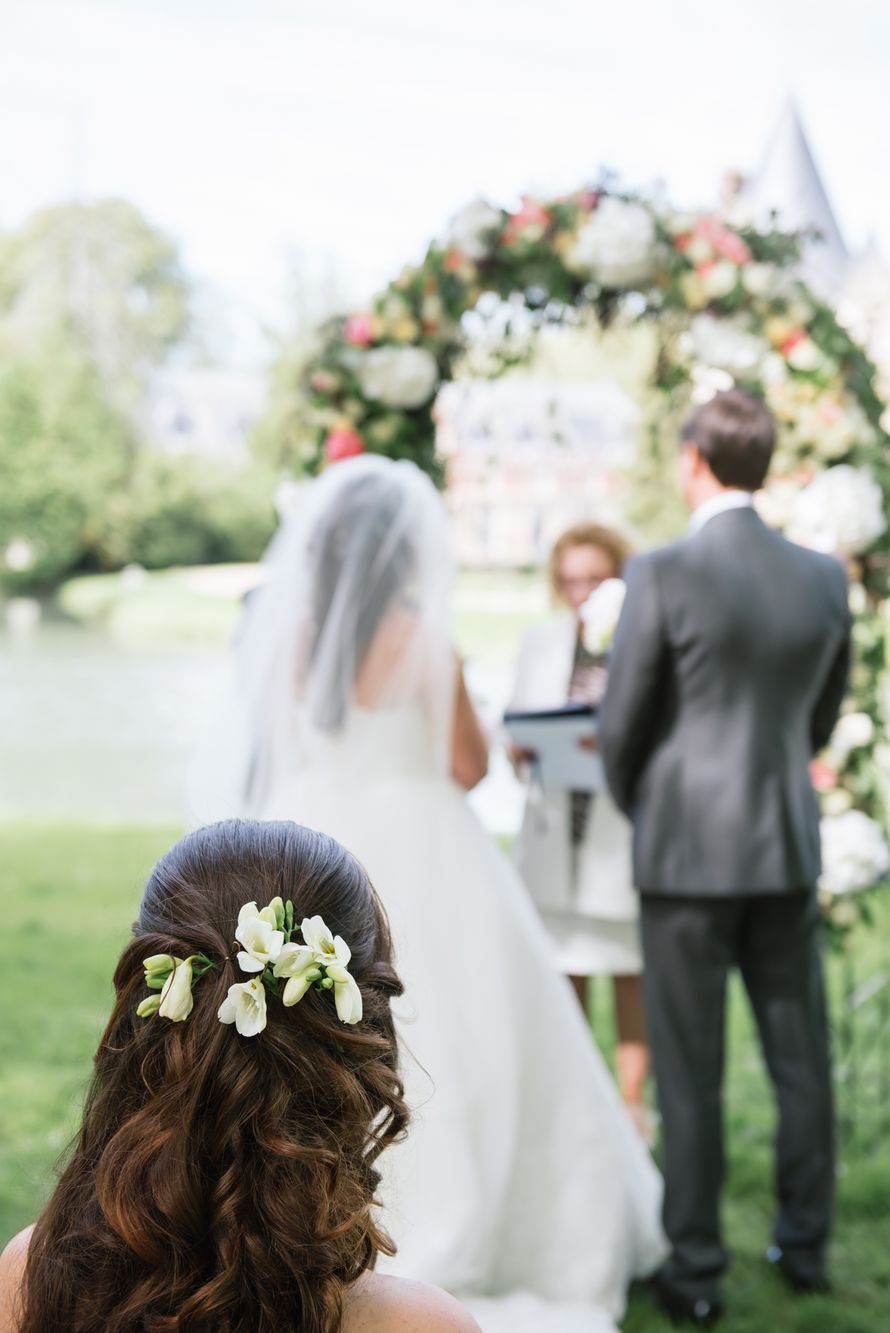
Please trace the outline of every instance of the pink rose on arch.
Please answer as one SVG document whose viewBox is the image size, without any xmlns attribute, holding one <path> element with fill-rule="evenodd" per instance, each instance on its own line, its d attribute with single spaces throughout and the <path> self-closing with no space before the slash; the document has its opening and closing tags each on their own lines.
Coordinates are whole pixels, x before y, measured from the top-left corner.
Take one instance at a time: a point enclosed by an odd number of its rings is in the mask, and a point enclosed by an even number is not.
<svg viewBox="0 0 890 1333">
<path fill-rule="evenodd" d="M 742 265 L 749 262 L 752 257 L 750 249 L 744 241 L 734 232 L 720 224 L 716 225 L 713 241 L 714 248 L 721 257 L 737 265 Z"/>
<path fill-rule="evenodd" d="M 812 784 L 817 792 L 824 793 L 835 789 L 838 784 L 838 772 L 821 759 L 813 759 L 810 764 L 810 776 Z"/>
<path fill-rule="evenodd" d="M 803 328 L 795 328 L 786 336 L 780 344 L 780 349 L 783 355 L 787 358 L 808 336 L 806 332 Z"/>
<path fill-rule="evenodd" d="M 324 456 L 326 461 L 331 463 L 358 456 L 365 452 L 365 445 L 362 436 L 356 431 L 349 428 L 339 428 L 331 431 L 326 438 L 324 446 Z"/>
<path fill-rule="evenodd" d="M 691 231 L 687 231 L 677 235 L 674 241 L 675 248 L 682 253 L 692 249 L 695 258 L 700 262 L 707 262 L 708 250 L 719 258 L 739 266 L 748 263 L 752 258 L 751 251 L 741 237 L 718 219 L 710 216 L 705 216 L 697 219 Z"/>
<path fill-rule="evenodd" d="M 503 244 L 512 244 L 522 237 L 539 239 L 544 234 L 552 219 L 550 212 L 531 196 L 521 195 L 522 206 L 518 211 L 510 215 L 503 236 Z"/>
<path fill-rule="evenodd" d="M 362 347 L 369 346 L 374 340 L 374 321 L 372 316 L 366 312 L 354 314 L 348 317 L 345 329 L 345 340 L 352 345 Z"/>
<path fill-rule="evenodd" d="M 339 382 L 336 376 L 331 372 L 324 370 L 320 370 L 313 373 L 310 379 L 310 384 L 311 388 L 320 393 L 329 394 L 334 392 L 339 386 Z"/>
</svg>

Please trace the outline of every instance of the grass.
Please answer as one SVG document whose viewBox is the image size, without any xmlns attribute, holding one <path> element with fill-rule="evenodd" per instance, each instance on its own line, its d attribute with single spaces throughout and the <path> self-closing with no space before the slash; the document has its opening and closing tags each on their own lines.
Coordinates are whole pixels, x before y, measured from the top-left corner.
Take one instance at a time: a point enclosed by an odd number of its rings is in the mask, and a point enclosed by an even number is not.
<svg viewBox="0 0 890 1333">
<path fill-rule="evenodd" d="M 154 860 L 174 840 L 177 830 L 14 823 L 0 825 L 0 844 L 5 934 L 0 983 L 0 1009 L 7 1019 L 0 1027 L 0 1242 L 34 1218 L 51 1183 L 51 1170 L 75 1128 L 92 1054 L 110 1006 L 112 966 L 128 932 L 145 878 Z M 736 987 L 730 999 L 730 1056 L 727 1081 L 727 1131 L 730 1153 L 724 1217 L 734 1261 L 726 1286 L 728 1313 L 724 1333 L 881 1333 L 890 1328 L 890 1258 L 887 1229 L 890 1188 L 890 1145 L 877 1109 L 863 1117 L 844 1149 L 832 1267 L 836 1290 L 832 1296 L 793 1298 L 759 1258 L 769 1237 L 772 1206 L 770 1143 L 773 1112 L 746 1006 Z M 861 979 L 888 961 L 890 902 L 879 903 L 875 927 L 854 937 L 857 973 Z M 625 1333 L 666 1333 L 668 1327 L 644 1298 L 632 1300 L 624 1325 Z M 607 1053 L 613 1040 L 605 982 L 594 998 L 594 1027 Z M 835 1011 L 842 1004 L 840 967 L 835 961 L 830 968 Z"/>
<path fill-rule="evenodd" d="M 47 1191 L 52 1166 L 68 1142 L 78 1122 L 81 1102 L 93 1055 L 112 1002 L 112 968 L 128 934 L 147 874 L 157 856 L 175 839 L 176 830 L 49 826 L 37 823 L 0 824 L 0 868 L 4 921 L 4 943 L 0 980 L 0 1088 L 0 1241 L 34 1218 Z"/>
<path fill-rule="evenodd" d="M 258 580 L 257 566 L 229 565 L 81 576 L 62 584 L 56 595 L 56 605 L 68 617 L 87 628 L 102 630 L 117 642 L 132 645 L 227 645 L 237 625 L 244 591 Z M 504 571 L 460 571 L 453 601 L 457 644 L 463 656 L 482 659 L 492 666 L 512 666 L 520 633 L 547 609 L 547 597 L 542 577 L 535 573 Z"/>
<path fill-rule="evenodd" d="M 66 616 L 90 628 L 100 628 L 118 643 L 138 645 L 161 643 L 202 644 L 226 644 L 229 640 L 238 620 L 240 583 L 238 572 L 234 574 L 232 591 L 202 588 L 199 571 L 187 569 L 170 569 L 135 574 L 119 573 L 76 577 L 63 584 L 56 594 L 56 603 Z M 226 567 L 217 567 L 223 580 Z"/>
</svg>

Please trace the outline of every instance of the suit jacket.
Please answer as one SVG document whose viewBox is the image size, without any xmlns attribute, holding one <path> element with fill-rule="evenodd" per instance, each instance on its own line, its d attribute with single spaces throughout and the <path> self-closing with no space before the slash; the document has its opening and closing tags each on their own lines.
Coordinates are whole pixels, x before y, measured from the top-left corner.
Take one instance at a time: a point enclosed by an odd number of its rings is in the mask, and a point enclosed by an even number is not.
<svg viewBox="0 0 890 1333">
<path fill-rule="evenodd" d="M 629 562 L 627 596 L 615 641 L 601 720 L 600 745 L 612 794 L 634 823 L 634 880 L 640 891 L 710 896 L 779 892 L 815 885 L 820 872 L 819 810 L 808 772 L 811 755 L 829 741 L 844 696 L 849 668 L 850 623 L 846 576 L 839 561 L 794 545 L 767 527 L 751 508 L 717 513 L 693 536 Z"/>
</svg>

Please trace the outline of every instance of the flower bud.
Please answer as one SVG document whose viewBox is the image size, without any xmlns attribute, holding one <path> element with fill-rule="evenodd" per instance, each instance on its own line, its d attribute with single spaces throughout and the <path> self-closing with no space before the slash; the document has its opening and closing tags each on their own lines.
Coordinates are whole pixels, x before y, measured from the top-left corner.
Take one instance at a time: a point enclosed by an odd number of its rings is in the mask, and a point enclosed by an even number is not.
<svg viewBox="0 0 890 1333">
<path fill-rule="evenodd" d="M 138 1016 L 143 1018 L 148 1017 L 158 1012 L 162 998 L 156 994 L 148 997 L 141 1002 L 137 1008 L 136 1012 Z"/>
<path fill-rule="evenodd" d="M 151 989 L 160 990 L 173 970 L 176 961 L 170 954 L 157 954 L 143 960 L 146 985 Z"/>
<path fill-rule="evenodd" d="M 187 1018 L 193 1007 L 192 984 L 192 958 L 183 961 L 175 960 L 177 964 L 165 983 L 160 997 L 159 1014 L 173 1022 L 180 1022 Z"/>
<path fill-rule="evenodd" d="M 303 972 L 288 979 L 282 995 L 282 1002 L 285 1007 L 290 1007 L 298 1003 L 306 993 L 312 983 L 307 972 Z"/>
<path fill-rule="evenodd" d="M 275 928 L 279 930 L 283 930 L 285 923 L 285 909 L 283 901 L 280 896 L 276 896 L 269 904 L 269 908 L 274 912 L 275 922 Z"/>
</svg>

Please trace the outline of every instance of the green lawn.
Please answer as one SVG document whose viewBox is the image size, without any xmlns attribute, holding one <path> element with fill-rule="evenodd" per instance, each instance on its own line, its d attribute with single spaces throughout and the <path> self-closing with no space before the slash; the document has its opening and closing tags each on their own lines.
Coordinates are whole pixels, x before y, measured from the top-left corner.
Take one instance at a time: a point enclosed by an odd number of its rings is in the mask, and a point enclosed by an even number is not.
<svg viewBox="0 0 890 1333">
<path fill-rule="evenodd" d="M 81 1096 L 89 1075 L 91 1060 L 112 1001 L 112 968 L 128 934 L 147 874 L 156 858 L 177 836 L 176 830 L 79 827 L 0 823 L 0 881 L 5 922 L 3 957 L 0 969 L 0 1084 L 0 1240 L 32 1219 L 46 1192 L 51 1167 L 65 1147 L 77 1123 Z"/>
<path fill-rule="evenodd" d="M 260 577 L 257 567 L 231 565 L 147 571 L 132 583 L 122 574 L 79 576 L 62 585 L 55 596 L 56 608 L 83 627 L 100 630 L 119 643 L 130 645 L 227 645 L 237 625 L 243 591 Z M 462 570 L 457 577 L 453 600 L 455 630 L 460 652 L 466 657 L 483 659 L 490 665 L 512 666 L 520 633 L 547 611 L 548 602 L 543 577 L 536 573 L 507 570 L 482 571 Z"/>
<path fill-rule="evenodd" d="M 127 934 L 145 877 L 155 858 L 176 837 L 176 829 L 106 828 L 33 824 L 0 824 L 0 879 L 5 921 L 3 965 L 0 969 L 0 1067 L 3 1071 L 0 1101 L 0 1241 L 32 1219 L 48 1188 L 52 1168 L 74 1128 L 91 1057 L 109 1007 L 113 962 Z M 876 1109 L 862 1115 L 843 1152 L 837 1232 L 832 1267 L 837 1291 L 830 1297 L 792 1298 L 759 1259 L 768 1238 L 772 1207 L 769 1150 L 772 1122 L 769 1095 L 744 1005 L 737 990 L 732 994 L 727 1109 L 730 1161 L 725 1210 L 726 1233 L 736 1258 L 725 1288 L 730 1313 L 723 1326 L 728 1333 L 878 1333 L 890 1328 L 890 1146 Z M 872 930 L 853 941 L 860 979 L 888 962 L 890 903 L 883 902 Z M 643 1299 L 633 1301 L 624 1326 L 626 1333 L 659 1333 L 667 1328 Z M 605 1050 L 611 1043 L 608 998 L 604 986 L 595 996 L 595 1027 Z M 836 1012 L 841 1008 L 839 965 L 831 965 Z"/>
</svg>

